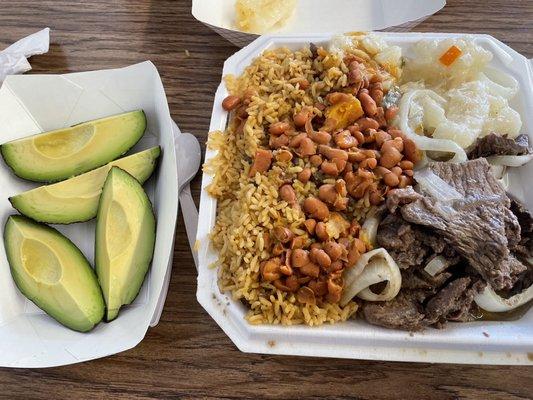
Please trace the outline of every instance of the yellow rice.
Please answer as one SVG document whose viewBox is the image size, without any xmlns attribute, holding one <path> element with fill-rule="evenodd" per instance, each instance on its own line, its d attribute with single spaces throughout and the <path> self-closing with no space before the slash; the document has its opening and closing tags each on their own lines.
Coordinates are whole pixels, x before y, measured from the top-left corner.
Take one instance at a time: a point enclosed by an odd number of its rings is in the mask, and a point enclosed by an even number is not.
<svg viewBox="0 0 533 400">
<path fill-rule="evenodd" d="M 296 233 L 300 232 L 305 217 L 299 209 L 292 208 L 278 197 L 278 188 L 285 179 L 291 179 L 303 168 L 303 161 L 298 165 L 274 161 L 270 170 L 253 178 L 247 177 L 252 159 L 259 145 L 266 144 L 265 132 L 270 124 L 291 116 L 305 106 L 312 106 L 318 102 L 329 92 L 347 86 L 347 68 L 341 60 L 333 56 L 323 55 L 313 61 L 309 49 L 294 52 L 284 49 L 277 49 L 264 53 L 253 61 L 241 77 L 227 76 L 226 81 L 229 92 L 241 96 L 249 88 L 255 89 L 258 95 L 253 97 L 247 109 L 249 115 L 242 134 L 236 135 L 236 124 L 231 122 L 225 132 L 210 132 L 208 146 L 219 152 L 204 168 L 205 172 L 213 175 L 213 182 L 207 191 L 218 200 L 216 224 L 212 234 L 212 241 L 219 254 L 218 265 L 220 290 L 232 293 L 233 298 L 241 301 L 248 306 L 247 320 L 253 324 L 300 324 L 317 325 L 327 322 L 332 323 L 348 319 L 358 308 L 353 301 L 343 308 L 336 304 L 304 305 L 296 301 L 294 294 L 281 291 L 269 283 L 261 282 L 259 268 L 261 262 L 273 256 L 265 249 L 263 236 L 277 225 L 287 226 Z M 317 193 L 317 189 L 312 182 L 304 183 L 295 180 L 295 189 L 301 202 L 309 194 Z M 307 93 L 300 89 L 297 82 L 303 78 L 313 83 Z M 320 111 L 315 108 L 315 114 L 320 115 Z"/>
</svg>

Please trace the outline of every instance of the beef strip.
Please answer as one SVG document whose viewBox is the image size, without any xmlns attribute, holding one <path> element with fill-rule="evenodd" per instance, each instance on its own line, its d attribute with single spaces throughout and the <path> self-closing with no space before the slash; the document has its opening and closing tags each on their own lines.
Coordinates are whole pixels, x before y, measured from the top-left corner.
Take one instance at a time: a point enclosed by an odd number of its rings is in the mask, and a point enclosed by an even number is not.
<svg viewBox="0 0 533 400">
<path fill-rule="evenodd" d="M 481 292 L 486 285 L 480 280 L 474 280 L 470 277 L 461 277 L 451 282 L 428 301 L 425 308 L 426 320 L 432 324 L 437 324 L 437 327 L 442 327 L 446 320 L 464 321 L 469 319 L 470 311 L 473 301 L 475 295 Z"/>
<path fill-rule="evenodd" d="M 433 172 L 459 192 L 464 197 L 445 204 L 430 195 L 417 193 L 412 188 L 395 190 L 392 196 L 387 199 L 387 204 L 391 212 L 399 207 L 403 218 L 408 222 L 425 226 L 441 235 L 443 240 L 457 251 L 488 282 L 496 289 L 510 289 L 521 273 L 527 268 L 510 253 L 509 246 L 520 242 L 520 226 L 516 217 L 510 209 L 510 201 L 504 190 L 490 172 L 486 159 L 482 158 L 458 164 L 442 162 L 430 163 L 428 166 Z"/>
<path fill-rule="evenodd" d="M 474 296 L 484 288 L 485 284 L 478 279 L 469 277 L 461 277 L 449 283 L 435 294 L 433 290 L 411 289 L 404 288 L 393 300 L 386 302 L 364 302 L 361 307 L 363 316 L 369 323 L 389 328 L 413 331 L 419 331 L 428 326 L 433 326 L 441 329 L 448 320 L 459 321 L 473 320 L 471 313 Z"/>
<path fill-rule="evenodd" d="M 455 254 L 454 250 L 448 246 L 439 236 L 424 227 L 412 224 L 406 221 L 400 216 L 393 214 L 388 214 L 379 225 L 377 236 L 377 243 L 388 251 L 401 269 L 406 269 L 415 266 L 425 265 L 431 255 L 444 253 L 446 258 L 454 258 Z M 452 265 L 458 261 L 449 263 Z"/>
<path fill-rule="evenodd" d="M 491 132 L 490 134 L 477 140 L 472 147 L 468 155 L 469 159 L 473 159 L 495 155 L 524 155 L 530 153 L 528 136 L 524 134 L 519 135 L 514 139 L 509 138 L 506 136 L 501 136 Z"/>
<path fill-rule="evenodd" d="M 369 323 L 389 328 L 413 331 L 418 331 L 424 329 L 427 325 L 424 321 L 424 317 L 423 308 L 420 303 L 425 298 L 424 294 L 418 291 L 414 291 L 402 290 L 392 301 L 386 302 L 365 302 L 362 306 L 362 312 L 364 317 Z"/>
</svg>

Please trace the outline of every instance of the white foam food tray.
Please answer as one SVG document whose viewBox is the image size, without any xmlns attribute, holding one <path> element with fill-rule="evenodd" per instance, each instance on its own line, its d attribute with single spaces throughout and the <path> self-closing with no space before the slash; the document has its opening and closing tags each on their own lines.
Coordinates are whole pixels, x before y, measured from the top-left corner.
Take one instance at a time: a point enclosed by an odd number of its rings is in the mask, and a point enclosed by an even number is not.
<svg viewBox="0 0 533 400">
<path fill-rule="evenodd" d="M 142 340 L 149 326 L 159 301 L 165 275 L 172 259 L 173 240 L 178 204 L 178 183 L 174 140 L 168 106 L 163 86 L 155 66 L 150 61 L 124 68 L 59 75 L 21 75 L 8 77 L 0 90 L 0 143 L 42 132 L 69 126 L 82 122 L 138 109 L 144 110 L 147 118 L 147 131 L 141 140 L 128 154 L 157 145 L 161 146 L 162 151 L 156 171 L 145 186 L 153 205 L 157 220 L 155 252 L 151 268 L 137 298 L 132 305 L 123 308 L 118 318 L 110 323 L 101 323 L 90 333 L 78 333 L 64 327 L 45 314 L 19 292 L 11 277 L 3 241 L 0 242 L 0 366 L 17 367 L 48 367 L 74 363 L 106 356 L 132 348 Z M 8 216 L 17 212 L 10 205 L 8 197 L 40 185 L 18 179 L 4 163 L 0 161 L 0 223 L 3 228 Z M 89 260 L 93 263 L 95 220 L 89 222 L 54 226 L 75 243 Z"/>
<path fill-rule="evenodd" d="M 214 225 L 216 216 L 216 200 L 205 192 L 213 177 L 203 174 L 198 235 L 199 244 L 199 270 L 197 296 L 199 302 L 241 351 L 247 352 L 360 359 L 473 364 L 533 364 L 533 309 L 517 321 L 482 321 L 470 323 L 451 323 L 443 330 L 429 329 L 419 333 L 412 333 L 373 326 L 361 320 L 352 320 L 342 323 L 317 327 L 295 326 L 250 325 L 245 319 L 246 307 L 232 298 L 230 293 L 221 293 L 217 285 L 217 270 L 209 267 L 218 257 L 210 242 L 209 235 Z M 531 134 L 533 127 L 533 77 L 531 65 L 527 59 L 499 41 L 488 35 L 472 35 L 478 44 L 493 52 L 494 57 L 491 65 L 513 75 L 519 81 L 520 89 L 510 105 L 521 114 L 523 123 L 522 132 Z M 318 44 L 327 44 L 332 35 L 325 34 L 313 36 L 298 36 L 262 37 L 229 58 L 224 65 L 223 74 L 241 74 L 254 58 L 267 49 L 284 46 L 294 49 L 300 48 L 311 42 Z M 512 172 L 510 179 L 510 191 L 525 203 L 533 211 L 533 186 L 530 181 L 533 174 L 533 162 Z M 384 37 L 389 44 L 401 46 L 405 52 L 411 44 L 421 39 L 441 39 L 465 35 L 434 33 L 387 33 L 377 33 Z M 209 131 L 224 130 L 228 121 L 228 114 L 221 108 L 221 102 L 229 93 L 222 82 L 216 93 Z M 206 161 L 215 155 L 215 151 L 207 150 Z"/>
<path fill-rule="evenodd" d="M 295 12 L 283 25 L 274 29 L 270 34 L 293 35 L 297 34 L 342 32 L 353 31 L 370 31 L 385 30 L 394 27 L 394 31 L 406 31 L 411 29 L 421 21 L 441 9 L 446 4 L 446 0 L 326 0 L 297 0 Z M 194 17 L 237 46 L 242 47 L 257 39 L 259 35 L 242 31 L 237 28 L 235 20 L 235 6 L 236 0 L 192 0 L 192 13 Z"/>
</svg>

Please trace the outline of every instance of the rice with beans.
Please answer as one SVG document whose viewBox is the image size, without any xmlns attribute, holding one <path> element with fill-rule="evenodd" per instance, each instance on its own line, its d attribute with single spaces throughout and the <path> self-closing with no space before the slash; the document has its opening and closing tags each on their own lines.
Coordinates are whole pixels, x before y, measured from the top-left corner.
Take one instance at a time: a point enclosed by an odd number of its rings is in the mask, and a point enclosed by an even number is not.
<svg viewBox="0 0 533 400">
<path fill-rule="evenodd" d="M 344 159 L 339 176 L 328 176 L 325 162 L 334 169 L 340 166 L 337 159 L 329 160 L 319 152 L 329 147 L 315 143 L 310 144 L 324 167 L 300 147 L 290 147 L 304 128 L 294 129 L 297 114 L 311 115 L 306 131 L 312 124 L 330 125 L 331 136 L 337 140 L 343 127 L 333 127 L 336 120 L 325 114 L 332 105 L 326 95 L 333 93 L 351 93 L 356 97 L 363 91 L 377 87 L 388 86 L 395 77 L 372 60 L 372 56 L 360 49 L 354 49 L 352 60 L 332 54 L 323 49 L 312 46 L 298 51 L 283 49 L 269 50 L 254 60 L 240 77 L 226 76 L 226 84 L 231 95 L 224 107 L 232 110 L 229 125 L 224 132 L 210 132 L 208 147 L 217 151 L 217 155 L 204 166 L 204 171 L 214 176 L 208 192 L 217 199 L 217 217 L 211 240 L 218 251 L 219 288 L 230 293 L 249 308 L 247 318 L 250 323 L 318 325 L 346 320 L 357 311 L 357 304 L 351 301 L 343 306 L 339 304 L 339 284 L 342 289 L 342 269 L 335 271 L 313 265 L 315 269 L 290 267 L 290 262 L 300 247 L 307 253 L 323 255 L 326 241 L 343 243 L 343 259 L 336 261 L 339 269 L 348 267 L 347 253 L 358 255 L 372 247 L 370 243 L 363 243 L 357 236 L 366 213 L 371 212 L 384 198 L 388 189 L 381 176 L 373 172 L 369 161 L 364 165 L 372 176 L 367 190 L 354 198 L 344 192 L 343 204 L 330 205 L 332 217 L 310 219 L 306 199 L 319 197 L 319 185 L 338 188 L 339 180 L 358 165 Z M 354 62 L 362 67 L 362 83 L 354 82 L 352 68 Z M 315 229 L 322 223 L 328 239 L 317 239 Z M 284 188 L 297 199 L 289 202 L 280 192 Z M 268 133 L 286 127 L 287 120 L 291 128 L 280 135 Z M 284 243 L 277 241 L 283 233 L 292 239 Z M 386 110 L 380 107 L 378 118 L 384 121 Z M 351 154 L 375 151 L 353 148 Z M 369 82 L 374 75 L 380 75 L 379 84 Z M 264 155 L 265 169 L 259 165 L 259 155 Z M 342 220 L 340 226 L 333 225 L 334 215 Z M 378 135 L 375 130 L 366 129 L 365 135 Z M 409 184 L 408 177 L 397 184 Z M 355 127 L 359 130 L 357 122 L 349 121 Z M 328 256 L 328 266 L 334 260 Z M 269 276 L 267 269 L 275 267 Z M 385 122 L 379 126 L 386 130 Z M 359 170 L 364 170 L 362 161 Z"/>
</svg>

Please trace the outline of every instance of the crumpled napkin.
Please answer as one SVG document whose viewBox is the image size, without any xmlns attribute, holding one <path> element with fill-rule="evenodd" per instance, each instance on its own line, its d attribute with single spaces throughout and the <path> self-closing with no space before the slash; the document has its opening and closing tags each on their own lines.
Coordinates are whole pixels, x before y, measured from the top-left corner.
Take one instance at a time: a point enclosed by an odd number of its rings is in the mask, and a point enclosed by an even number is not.
<svg viewBox="0 0 533 400">
<path fill-rule="evenodd" d="M 0 85 L 7 75 L 18 74 L 31 70 L 31 66 L 26 58 L 28 58 L 33 55 L 43 54 L 49 51 L 49 27 L 26 37 L 18 41 L 4 50 L 0 52 Z"/>
</svg>

